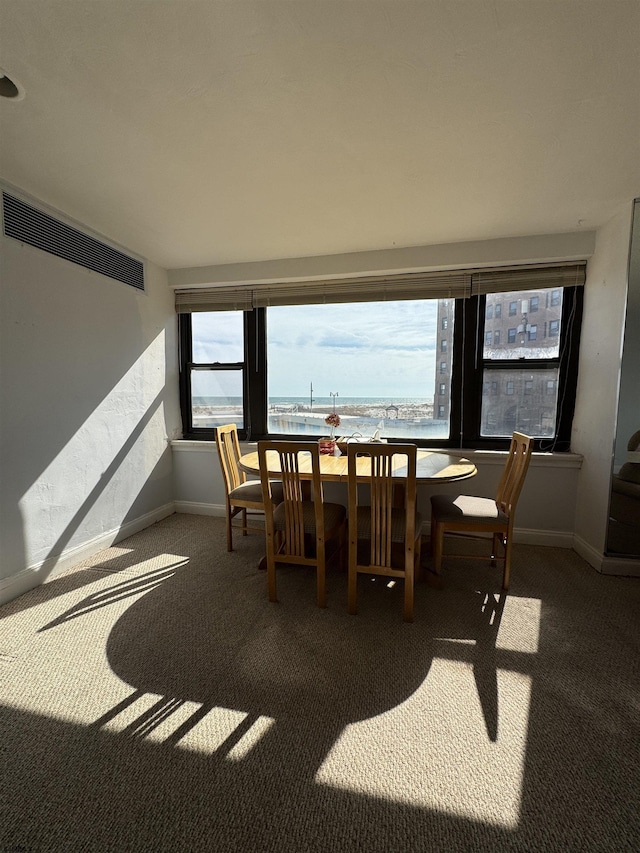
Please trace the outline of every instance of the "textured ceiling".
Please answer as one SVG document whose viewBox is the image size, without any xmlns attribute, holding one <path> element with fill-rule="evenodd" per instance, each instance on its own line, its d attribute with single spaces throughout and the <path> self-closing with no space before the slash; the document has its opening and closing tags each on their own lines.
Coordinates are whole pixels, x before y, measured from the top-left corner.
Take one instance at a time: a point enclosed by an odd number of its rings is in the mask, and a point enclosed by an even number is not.
<svg viewBox="0 0 640 853">
<path fill-rule="evenodd" d="M 636 0 L 495 0 L 300 2 L 188 0 L 92 0 L 0 0 L 0 66 L 26 90 L 22 101 L 0 100 L 0 177 L 134 251 L 168 268 L 357 251 L 596 228 L 640 191 L 640 3 Z"/>
</svg>

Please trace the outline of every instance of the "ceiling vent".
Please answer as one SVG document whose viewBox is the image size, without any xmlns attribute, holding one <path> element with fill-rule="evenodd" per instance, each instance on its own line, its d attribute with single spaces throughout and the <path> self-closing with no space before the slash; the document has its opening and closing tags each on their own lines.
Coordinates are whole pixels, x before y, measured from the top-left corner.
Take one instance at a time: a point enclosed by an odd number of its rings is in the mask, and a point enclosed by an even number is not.
<svg viewBox="0 0 640 853">
<path fill-rule="evenodd" d="M 3 191 L 4 234 L 17 240 L 131 286 L 144 292 L 144 270 L 143 263 L 29 205 L 23 201 Z"/>
</svg>

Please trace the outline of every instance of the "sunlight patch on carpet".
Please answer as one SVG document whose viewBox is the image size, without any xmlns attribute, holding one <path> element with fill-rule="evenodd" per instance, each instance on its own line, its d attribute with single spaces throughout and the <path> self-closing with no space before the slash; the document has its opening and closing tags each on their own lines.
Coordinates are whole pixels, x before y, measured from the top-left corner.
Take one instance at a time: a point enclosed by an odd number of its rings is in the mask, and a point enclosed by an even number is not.
<svg viewBox="0 0 640 853">
<path fill-rule="evenodd" d="M 537 653 L 539 649 L 540 628 L 542 603 L 540 599 L 519 597 L 509 595 L 506 599 L 501 621 L 496 640 L 496 649 L 528 653 Z"/>
<path fill-rule="evenodd" d="M 531 685 L 531 677 L 516 672 L 499 670 L 492 686 L 490 676 L 485 683 L 470 663 L 435 659 L 426 681 L 407 701 L 380 716 L 347 725 L 314 777 L 318 784 L 509 828 L 517 827 L 519 820 L 527 738 Z M 497 736 L 493 741 L 488 733 L 496 724 Z"/>
</svg>

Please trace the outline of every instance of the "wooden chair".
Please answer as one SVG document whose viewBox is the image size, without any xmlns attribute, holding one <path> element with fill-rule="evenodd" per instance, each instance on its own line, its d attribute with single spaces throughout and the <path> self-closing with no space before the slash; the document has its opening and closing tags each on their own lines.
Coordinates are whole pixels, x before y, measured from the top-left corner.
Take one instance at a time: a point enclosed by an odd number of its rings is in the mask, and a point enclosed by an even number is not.
<svg viewBox="0 0 640 853">
<path fill-rule="evenodd" d="M 449 534 L 465 535 L 474 538 L 486 538 L 481 534 L 492 534 L 491 556 L 479 556 L 478 559 L 489 559 L 494 566 L 499 559 L 504 562 L 503 589 L 508 591 L 510 578 L 513 527 L 516 506 L 526 475 L 532 452 L 532 438 L 514 431 L 507 461 L 499 483 L 495 499 L 490 498 L 462 495 L 456 497 L 447 495 L 435 495 L 431 497 L 431 545 L 435 572 L 440 575 L 444 544 L 444 535 Z M 469 558 L 469 554 L 447 554 L 446 557 Z M 502 546 L 502 556 L 497 556 L 498 544 Z"/>
<path fill-rule="evenodd" d="M 226 521 L 227 551 L 233 551 L 232 535 L 233 527 L 232 520 L 236 515 L 241 514 L 242 524 L 236 528 L 242 530 L 242 535 L 246 536 L 248 530 L 258 530 L 264 533 L 264 527 L 249 525 L 247 518 L 248 512 L 264 514 L 264 507 L 261 482 L 257 480 L 250 481 L 239 467 L 240 449 L 236 424 L 228 424 L 217 427 L 216 440 L 226 493 Z M 277 501 L 282 497 L 281 487 L 276 483 L 273 490 L 273 499 Z"/>
<path fill-rule="evenodd" d="M 319 446 L 316 442 L 259 441 L 258 449 L 266 524 L 267 571 L 269 600 L 276 603 L 276 565 L 281 563 L 316 567 L 318 607 L 326 607 L 325 569 L 326 565 L 326 544 L 331 538 L 338 537 L 342 559 L 346 534 L 346 509 L 342 505 L 324 502 L 320 471 Z M 269 470 L 273 471 L 273 457 L 266 459 L 269 452 L 276 453 L 281 473 L 282 501 L 276 506 L 273 501 L 273 485 L 269 477 Z M 311 501 L 307 496 L 308 474 L 305 479 L 300 474 L 309 470 L 308 459 L 311 463 Z"/>
<path fill-rule="evenodd" d="M 348 613 L 357 613 L 357 588 L 358 574 L 373 574 L 404 580 L 404 621 L 413 622 L 414 600 L 414 574 L 419 570 L 422 520 L 416 509 L 416 446 L 408 444 L 348 444 L 348 510 L 349 532 L 348 593 Z M 370 485 L 370 505 L 360 505 L 358 490 L 366 485 Z M 398 487 L 404 492 L 404 506 L 397 506 Z M 403 477 L 392 476 L 394 466 L 398 474 L 398 464 L 403 468 Z M 363 467 L 363 457 L 369 461 Z M 398 457 L 406 458 L 404 464 Z"/>
</svg>

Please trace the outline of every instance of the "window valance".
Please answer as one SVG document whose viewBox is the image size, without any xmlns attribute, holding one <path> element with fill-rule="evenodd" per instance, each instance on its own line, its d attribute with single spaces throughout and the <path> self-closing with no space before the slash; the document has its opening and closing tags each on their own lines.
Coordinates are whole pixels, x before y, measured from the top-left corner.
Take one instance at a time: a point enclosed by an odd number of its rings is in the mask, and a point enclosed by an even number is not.
<svg viewBox="0 0 640 853">
<path fill-rule="evenodd" d="M 259 307 L 312 304 L 386 301 L 423 299 L 464 298 L 490 292 L 529 290 L 580 285 L 584 284 L 586 261 L 579 262 L 471 270 L 462 270 L 377 276 L 370 276 L 282 283 L 225 285 L 176 291 L 176 309 L 179 314 L 206 311 L 250 310 Z"/>
</svg>

